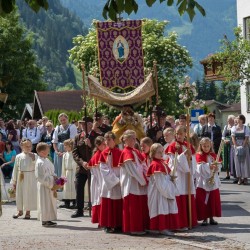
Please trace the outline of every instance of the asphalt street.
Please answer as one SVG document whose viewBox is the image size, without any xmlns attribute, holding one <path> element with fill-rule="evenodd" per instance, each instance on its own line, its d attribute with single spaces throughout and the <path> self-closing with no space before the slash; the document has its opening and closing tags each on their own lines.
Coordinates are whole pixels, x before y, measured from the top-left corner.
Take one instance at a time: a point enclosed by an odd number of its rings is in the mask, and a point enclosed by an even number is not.
<svg viewBox="0 0 250 250">
<path fill-rule="evenodd" d="M 142 237 L 119 234 L 107 234 L 92 224 L 88 215 L 88 211 L 85 212 L 85 217 L 73 219 L 69 218 L 73 211 L 68 209 L 58 209 L 58 225 L 54 228 L 45 228 L 41 226 L 41 222 L 36 220 L 36 212 L 31 212 L 31 220 L 17 219 L 13 219 L 12 216 L 16 211 L 15 202 L 6 202 L 3 206 L 3 214 L 0 218 L 0 250 L 25 249 L 58 249 L 62 250 L 71 249 L 162 249 L 171 248 L 172 250 L 179 249 L 240 249 L 250 249 L 250 185 L 238 185 L 232 183 L 233 179 L 226 181 L 222 181 L 221 190 L 221 194 L 223 217 L 215 219 L 220 223 L 216 226 L 199 226 L 188 231 L 179 233 L 174 236 L 170 237 L 148 234 Z M 6 183 L 6 189 L 10 185 Z M 224 177 L 222 172 L 221 179 Z"/>
</svg>

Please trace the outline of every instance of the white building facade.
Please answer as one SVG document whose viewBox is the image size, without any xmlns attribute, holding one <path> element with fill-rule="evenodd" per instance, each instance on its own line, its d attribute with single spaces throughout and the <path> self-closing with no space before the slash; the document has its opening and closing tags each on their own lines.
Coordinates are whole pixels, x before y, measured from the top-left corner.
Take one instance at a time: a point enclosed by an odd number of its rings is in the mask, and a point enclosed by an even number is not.
<svg viewBox="0 0 250 250">
<path fill-rule="evenodd" d="M 237 0 L 237 23 L 242 29 L 244 38 L 250 40 L 250 0 Z M 249 81 L 244 83 L 246 84 L 241 86 L 241 110 L 242 114 L 246 117 L 246 124 L 250 124 L 250 78 Z"/>
</svg>

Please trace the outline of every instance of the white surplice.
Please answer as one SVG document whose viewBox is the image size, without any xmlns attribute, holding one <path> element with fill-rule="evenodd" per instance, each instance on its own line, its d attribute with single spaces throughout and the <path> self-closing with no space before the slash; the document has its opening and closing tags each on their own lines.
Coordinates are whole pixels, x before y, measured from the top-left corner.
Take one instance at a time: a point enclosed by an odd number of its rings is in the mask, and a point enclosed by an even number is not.
<svg viewBox="0 0 250 250">
<path fill-rule="evenodd" d="M 38 157 L 35 168 L 35 173 L 38 183 L 37 182 L 38 192 L 38 220 L 45 221 L 50 221 L 55 220 L 57 219 L 57 215 L 56 198 L 55 198 L 52 190 L 51 190 L 54 184 L 54 166 L 51 161 L 47 158 Z"/>
<path fill-rule="evenodd" d="M 17 185 L 16 186 L 16 202 L 17 210 L 21 211 L 24 210 L 28 211 L 37 210 L 37 183 L 35 175 L 35 163 L 37 159 L 37 155 L 35 153 L 35 158 L 33 162 L 32 158 L 28 155 L 30 154 L 21 153 L 16 156 L 15 161 L 11 182 L 9 183 Z"/>
<path fill-rule="evenodd" d="M 122 198 L 121 194 L 120 177 L 120 167 L 111 167 L 112 165 L 112 157 L 110 154 L 108 157 L 107 163 L 100 162 L 100 170 L 102 177 L 103 181 L 102 182 L 101 197 L 113 199 L 113 200 L 120 199 Z"/>
<path fill-rule="evenodd" d="M 91 167 L 91 200 L 92 206 L 100 205 L 101 201 L 101 197 L 102 181 L 102 176 L 100 170 L 100 164 L 96 165 L 98 166 Z"/>
<path fill-rule="evenodd" d="M 175 184 L 171 181 L 170 176 L 162 173 L 154 173 L 154 174 L 150 176 L 149 180 L 148 189 L 148 200 L 149 214 L 150 218 L 153 218 L 159 215 L 177 214 L 178 213 L 178 209 L 175 197 L 176 193 L 176 188 Z"/>
<path fill-rule="evenodd" d="M 133 152 L 135 161 L 129 160 L 124 162 L 122 167 L 121 168 L 121 175 L 120 180 L 121 184 L 122 196 L 123 198 L 129 195 L 129 194 L 140 195 L 147 195 L 147 185 L 145 178 L 143 174 L 145 166 L 142 164 L 146 164 L 144 163 L 140 163 L 138 158 L 135 152 Z"/>
<path fill-rule="evenodd" d="M 67 182 L 65 184 L 63 188 L 63 199 L 67 199 L 71 200 L 76 199 L 76 195 L 75 182 L 75 176 L 77 165 L 73 158 L 72 152 L 66 152 L 65 154 L 64 152 L 62 163 L 62 176 L 67 178 Z"/>
<path fill-rule="evenodd" d="M 190 173 L 191 181 L 191 194 L 195 194 L 195 189 L 194 180 L 196 172 L 196 160 L 194 155 L 193 154 L 191 164 L 190 168 L 185 154 L 184 152 L 177 156 L 177 161 L 176 174 L 177 176 L 176 183 L 179 194 L 180 195 L 187 195 L 188 193 L 188 173 Z M 174 154 L 169 154 L 169 166 L 171 169 L 172 170 L 174 166 Z"/>
</svg>

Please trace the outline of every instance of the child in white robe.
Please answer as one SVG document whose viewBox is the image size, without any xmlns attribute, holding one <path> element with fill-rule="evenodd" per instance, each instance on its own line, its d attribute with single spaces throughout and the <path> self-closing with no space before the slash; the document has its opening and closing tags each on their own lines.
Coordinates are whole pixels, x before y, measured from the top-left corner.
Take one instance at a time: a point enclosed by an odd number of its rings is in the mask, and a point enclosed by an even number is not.
<svg viewBox="0 0 250 250">
<path fill-rule="evenodd" d="M 124 148 L 120 157 L 119 163 L 121 167 L 121 175 L 120 179 L 121 185 L 121 189 L 123 200 L 123 232 L 128 233 L 135 235 L 141 235 L 145 234 L 145 230 L 148 229 L 149 223 L 149 218 L 147 200 L 147 180 L 144 174 L 144 165 L 145 163 L 144 158 L 140 152 L 136 149 L 134 147 L 136 140 L 136 133 L 132 130 L 126 130 L 123 135 L 121 139 L 125 144 L 125 148 Z"/>
<path fill-rule="evenodd" d="M 54 166 L 51 161 L 47 158 L 50 151 L 48 144 L 42 142 L 37 144 L 36 150 L 39 156 L 35 168 L 35 173 L 38 183 L 37 182 L 38 192 L 38 220 L 42 221 L 42 226 L 47 227 L 52 227 L 58 225 L 52 220 L 57 220 L 57 215 L 56 198 L 52 189 L 54 185 L 57 178 L 54 172 Z"/>
<path fill-rule="evenodd" d="M 177 188 L 175 184 L 171 179 L 170 174 L 171 171 L 167 164 L 163 159 L 164 149 L 162 145 L 158 143 L 156 143 L 151 146 L 150 152 L 150 156 L 152 161 L 147 174 L 149 178 L 148 191 L 148 203 L 150 219 L 150 230 L 157 232 L 164 235 L 174 235 L 170 230 L 174 230 L 179 229 L 179 222 L 178 209 L 176 200 Z"/>
<path fill-rule="evenodd" d="M 13 215 L 14 220 L 15 219 L 23 215 L 23 211 L 26 210 L 26 213 L 24 219 L 30 219 L 30 211 L 37 210 L 37 184 L 35 174 L 35 162 L 37 158 L 37 155 L 31 152 L 32 148 L 32 144 L 30 140 L 26 139 L 23 139 L 20 145 L 22 149 L 22 153 L 18 154 L 16 157 L 13 171 L 12 176 L 11 183 L 16 191 L 16 204 L 18 212 L 17 214 Z"/>
<path fill-rule="evenodd" d="M 166 148 L 173 142 L 174 142 L 175 138 L 175 133 L 173 128 L 169 127 L 170 128 L 166 128 L 163 132 L 163 136 L 166 143 L 164 146 L 164 152 L 163 159 L 166 160 L 167 160 L 169 156 L 166 154 L 165 153 Z"/>
<path fill-rule="evenodd" d="M 197 218 L 195 196 L 195 191 L 194 178 L 196 171 L 196 164 L 195 151 L 193 147 L 188 148 L 188 144 L 185 140 L 186 136 L 186 127 L 180 125 L 176 127 L 175 132 L 176 141 L 172 142 L 167 148 L 165 152 L 169 155 L 169 162 L 168 164 L 172 171 L 174 169 L 174 163 L 175 153 L 177 153 L 177 160 L 176 173 L 177 177 L 176 182 L 179 194 L 176 198 L 178 207 L 178 213 L 180 217 L 180 226 L 182 230 L 186 230 L 190 227 L 195 227 L 198 223 Z M 191 219 L 189 216 L 189 184 L 190 182 L 191 204 Z"/>
<path fill-rule="evenodd" d="M 67 178 L 67 182 L 65 184 L 63 188 L 63 198 L 64 204 L 59 206 L 61 208 L 70 208 L 70 202 L 72 202 L 73 203 L 71 208 L 74 208 L 76 204 L 76 197 L 75 180 L 75 176 L 77 165 L 73 158 L 72 152 L 74 144 L 74 140 L 72 139 L 68 139 L 63 142 L 64 144 L 64 148 L 66 152 L 64 153 L 62 161 L 62 166 L 61 177 L 65 177 Z"/>
</svg>

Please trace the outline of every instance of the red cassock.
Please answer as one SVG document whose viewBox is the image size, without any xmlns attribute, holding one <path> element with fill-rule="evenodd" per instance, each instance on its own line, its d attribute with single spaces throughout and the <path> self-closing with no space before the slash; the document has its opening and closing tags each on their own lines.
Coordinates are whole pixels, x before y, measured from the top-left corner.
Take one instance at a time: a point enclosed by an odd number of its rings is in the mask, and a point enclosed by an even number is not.
<svg viewBox="0 0 250 250">
<path fill-rule="evenodd" d="M 179 163 L 177 167 L 177 184 L 180 195 L 176 196 L 176 201 L 177 201 L 180 226 L 180 228 L 189 228 L 189 206 L 188 185 L 188 174 L 187 169 L 191 174 L 191 210 L 192 224 L 192 228 L 198 224 L 197 219 L 196 205 L 195 196 L 195 190 L 194 181 L 195 167 L 196 166 L 192 165 L 191 170 L 183 153 L 187 147 L 187 143 L 185 140 L 184 142 L 174 141 L 166 148 L 165 153 L 169 155 L 172 159 L 173 164 L 173 158 L 176 151 L 178 152 L 178 159 Z M 192 145 L 190 145 L 192 155 L 194 155 L 195 151 Z M 176 147 L 176 143 L 180 144 L 177 151 Z M 183 162 L 183 157 L 185 159 Z"/>
<path fill-rule="evenodd" d="M 101 227 L 122 228 L 122 200 L 120 184 L 120 174 L 119 159 L 121 154 L 121 150 L 116 147 L 112 149 L 107 147 L 102 153 L 100 159 L 100 167 L 103 179 L 102 189 L 101 194 L 101 204 L 100 223 Z"/>
<path fill-rule="evenodd" d="M 100 219 L 100 201 L 101 203 L 100 193 L 102 181 L 102 179 L 99 167 L 101 153 L 102 153 L 99 149 L 92 157 L 89 162 L 88 165 L 89 169 L 90 167 L 91 175 L 91 195 L 92 211 L 92 215 L 91 222 L 94 223 L 99 223 Z"/>
<path fill-rule="evenodd" d="M 170 169 L 166 163 L 162 160 L 157 159 L 153 159 L 149 168 L 147 175 L 149 177 L 148 192 L 148 201 L 150 220 L 150 230 L 158 231 L 169 230 L 173 230 L 180 229 L 180 224 L 179 220 L 178 209 L 176 199 L 176 188 L 175 184 L 171 180 L 169 175 Z"/>
<path fill-rule="evenodd" d="M 197 181 L 196 198 L 197 216 L 198 220 L 204 220 L 208 218 L 215 217 L 221 217 L 221 204 L 219 187 L 220 183 L 218 173 L 216 173 L 214 178 L 215 182 L 213 186 L 208 186 L 207 182 L 211 176 L 210 168 L 208 163 L 215 161 L 217 156 L 215 153 L 211 152 L 211 153 L 196 153 L 197 167 L 197 173 L 198 171 Z M 218 162 L 221 163 L 221 158 Z"/>
<path fill-rule="evenodd" d="M 136 149 L 129 147 L 125 147 L 122 152 L 119 163 L 121 166 L 121 185 L 123 200 L 123 232 L 128 233 L 138 232 L 142 232 L 149 227 L 149 217 L 147 201 L 147 182 L 146 178 L 144 174 L 144 158 L 140 152 Z"/>
</svg>

